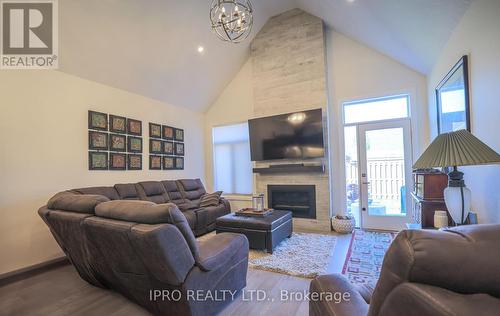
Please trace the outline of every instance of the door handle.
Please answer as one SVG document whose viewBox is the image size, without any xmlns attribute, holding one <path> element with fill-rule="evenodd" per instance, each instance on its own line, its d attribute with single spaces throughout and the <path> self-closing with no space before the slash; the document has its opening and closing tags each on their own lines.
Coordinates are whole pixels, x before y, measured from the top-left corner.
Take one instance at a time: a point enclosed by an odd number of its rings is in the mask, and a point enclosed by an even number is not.
<svg viewBox="0 0 500 316">
<path fill-rule="evenodd" d="M 362 184 L 366 185 L 370 184 L 370 182 L 362 182 Z"/>
</svg>

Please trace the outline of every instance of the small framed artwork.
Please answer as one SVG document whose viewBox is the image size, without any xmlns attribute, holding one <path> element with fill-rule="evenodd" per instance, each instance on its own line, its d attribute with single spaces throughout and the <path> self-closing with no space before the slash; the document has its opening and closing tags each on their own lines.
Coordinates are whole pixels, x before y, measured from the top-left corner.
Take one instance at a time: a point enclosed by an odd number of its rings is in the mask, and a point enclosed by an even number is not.
<svg viewBox="0 0 500 316">
<path fill-rule="evenodd" d="M 108 170 L 108 153 L 106 152 L 94 152 L 90 151 L 89 154 L 89 170 Z"/>
<path fill-rule="evenodd" d="M 162 127 L 160 124 L 150 123 L 149 124 L 149 136 L 152 138 L 157 138 L 161 139 L 162 137 Z"/>
<path fill-rule="evenodd" d="M 142 136 L 142 121 L 137 120 L 133 119 L 127 119 L 127 132 L 128 134 L 138 136 Z"/>
<path fill-rule="evenodd" d="M 471 131 L 470 117 L 468 61 L 468 56 L 463 56 L 453 67 L 436 88 L 437 121 L 438 125 L 438 134 L 446 133 L 464 129 Z"/>
<path fill-rule="evenodd" d="M 180 156 L 184 156 L 185 148 L 184 143 L 175 143 L 175 155 Z"/>
<path fill-rule="evenodd" d="M 127 169 L 130 170 L 142 170 L 142 155 L 132 154 L 128 154 L 127 157 Z"/>
<path fill-rule="evenodd" d="M 115 133 L 126 134 L 127 130 L 126 129 L 126 119 L 127 118 L 119 116 L 111 115 L 109 117 L 109 122 L 110 126 L 109 127 L 111 132 Z"/>
<path fill-rule="evenodd" d="M 175 169 L 182 170 L 184 169 L 184 158 L 182 157 L 175 157 Z"/>
<path fill-rule="evenodd" d="M 152 170 L 162 170 L 162 156 L 150 155 L 149 158 L 149 169 Z"/>
<path fill-rule="evenodd" d="M 127 146 L 128 150 L 126 151 L 133 153 L 142 153 L 143 151 L 143 147 L 142 138 L 140 137 L 128 136 L 127 139 Z"/>
<path fill-rule="evenodd" d="M 184 140 L 184 130 L 182 129 L 177 129 L 176 127 L 175 132 L 175 140 L 178 141 L 183 142 Z"/>
<path fill-rule="evenodd" d="M 111 151 L 126 152 L 127 140 L 125 135 L 115 134 L 109 134 L 109 150 Z"/>
<path fill-rule="evenodd" d="M 168 155 L 173 155 L 174 153 L 174 143 L 169 141 L 163 141 L 163 154 Z"/>
<path fill-rule="evenodd" d="M 88 128 L 90 129 L 97 130 L 108 131 L 108 115 L 105 113 L 98 112 L 92 111 L 88 111 Z"/>
<path fill-rule="evenodd" d="M 175 168 L 175 157 L 168 156 L 164 156 L 163 159 L 163 170 L 174 170 Z"/>
<path fill-rule="evenodd" d="M 174 128 L 172 127 L 163 125 L 162 128 L 162 138 L 166 140 L 173 140 L 174 138 Z"/>
<path fill-rule="evenodd" d="M 109 159 L 110 159 L 109 165 L 109 169 L 112 170 L 126 170 L 127 163 L 126 154 L 120 153 L 110 153 Z"/>
<path fill-rule="evenodd" d="M 152 154 L 161 154 L 163 153 L 163 149 L 162 142 L 161 140 L 151 139 L 150 138 L 149 148 L 149 152 Z"/>
<path fill-rule="evenodd" d="M 89 149 L 94 150 L 108 150 L 108 133 L 93 131 L 89 131 Z"/>
</svg>

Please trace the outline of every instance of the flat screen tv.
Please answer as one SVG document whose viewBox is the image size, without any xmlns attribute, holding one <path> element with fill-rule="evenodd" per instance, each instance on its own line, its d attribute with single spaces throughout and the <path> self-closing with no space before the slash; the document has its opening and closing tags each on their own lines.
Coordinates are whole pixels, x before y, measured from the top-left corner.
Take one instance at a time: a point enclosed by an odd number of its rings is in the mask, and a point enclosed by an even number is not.
<svg viewBox="0 0 500 316">
<path fill-rule="evenodd" d="M 283 159 L 306 159 L 324 157 L 324 152 L 322 111 L 320 108 L 315 110 L 311 110 L 249 120 L 249 131 L 251 150 L 251 157 L 252 161 L 257 161 Z"/>
</svg>

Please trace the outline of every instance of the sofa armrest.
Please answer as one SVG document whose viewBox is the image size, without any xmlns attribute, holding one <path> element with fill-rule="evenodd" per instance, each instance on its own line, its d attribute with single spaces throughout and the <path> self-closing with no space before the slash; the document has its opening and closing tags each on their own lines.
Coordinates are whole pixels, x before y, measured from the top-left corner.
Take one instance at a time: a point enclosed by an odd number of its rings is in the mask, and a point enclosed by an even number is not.
<svg viewBox="0 0 500 316">
<path fill-rule="evenodd" d="M 241 234 L 226 233 L 222 233 L 216 235 L 205 241 L 199 244 L 199 257 L 196 263 L 203 271 L 212 271 L 223 265 L 242 248 L 249 248 L 247 237 Z"/>
<path fill-rule="evenodd" d="M 423 284 L 406 282 L 399 285 L 393 289 L 384 302 L 380 310 L 380 315 L 388 316 L 405 315 L 414 316 L 429 315 L 441 316 L 458 315 L 497 315 L 500 308 L 500 299 L 494 297 L 486 294 L 461 294 L 437 287 Z"/>
<path fill-rule="evenodd" d="M 223 197 L 220 197 L 220 203 L 223 204 L 228 212 L 229 214 L 231 211 L 231 206 L 229 200 Z"/>
<path fill-rule="evenodd" d="M 198 204 L 200 203 L 195 203 L 191 201 L 186 201 L 188 202 L 181 203 L 177 205 L 180 210 L 184 212 L 185 211 L 189 210 L 198 209 L 200 205 Z"/>
<path fill-rule="evenodd" d="M 347 316 L 358 316 L 367 315 L 369 306 L 364 298 L 350 282 L 342 274 L 321 275 L 311 281 L 310 288 L 309 315 L 312 316 L 338 315 Z M 346 299 L 341 301 L 328 299 L 329 295 L 325 293 L 332 293 L 332 296 L 349 296 Z M 314 299 L 313 293 L 319 293 L 315 295 L 320 299 Z M 344 293 L 350 293 L 347 295 Z"/>
</svg>

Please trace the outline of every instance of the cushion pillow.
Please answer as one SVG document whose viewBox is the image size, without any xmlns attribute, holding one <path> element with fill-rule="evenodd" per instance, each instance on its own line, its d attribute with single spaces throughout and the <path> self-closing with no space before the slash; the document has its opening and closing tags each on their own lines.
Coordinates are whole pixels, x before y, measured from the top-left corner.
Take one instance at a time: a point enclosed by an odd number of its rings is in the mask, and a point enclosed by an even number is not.
<svg viewBox="0 0 500 316">
<path fill-rule="evenodd" d="M 220 197 L 223 192 L 221 191 L 216 191 L 218 192 L 211 193 L 207 193 L 201 196 L 200 201 L 200 207 L 203 207 L 216 206 L 220 204 Z"/>
</svg>

